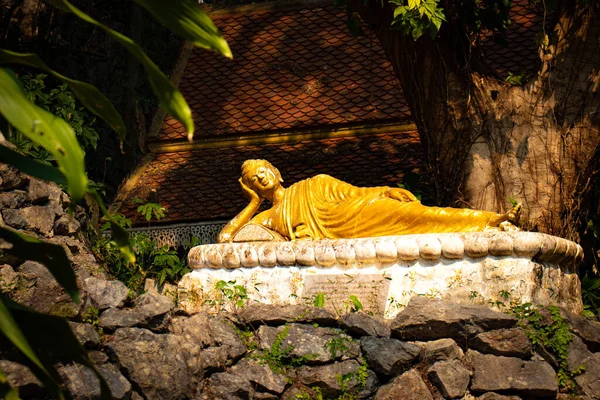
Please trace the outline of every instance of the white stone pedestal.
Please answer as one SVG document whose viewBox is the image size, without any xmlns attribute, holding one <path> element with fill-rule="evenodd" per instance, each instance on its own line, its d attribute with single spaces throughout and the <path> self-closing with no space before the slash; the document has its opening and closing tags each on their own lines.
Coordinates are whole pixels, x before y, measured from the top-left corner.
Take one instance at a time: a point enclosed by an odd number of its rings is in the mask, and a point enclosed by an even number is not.
<svg viewBox="0 0 600 400">
<path fill-rule="evenodd" d="M 189 264 L 194 270 L 182 278 L 179 284 L 180 306 L 190 312 L 200 309 L 215 311 L 222 309 L 234 309 L 242 305 L 246 293 L 249 302 L 284 304 L 312 304 L 321 292 L 325 297 L 325 306 L 340 314 L 357 306 L 349 296 L 355 296 L 368 312 L 392 318 L 405 306 L 410 298 L 417 295 L 444 299 L 460 303 L 483 303 L 502 308 L 512 303 L 556 304 L 578 313 L 582 311 L 580 283 L 576 271 L 583 254 L 581 247 L 571 241 L 539 233 L 494 231 L 478 233 L 411 235 L 371 238 L 310 241 L 237 243 L 205 245 L 193 248 L 189 254 Z"/>
</svg>

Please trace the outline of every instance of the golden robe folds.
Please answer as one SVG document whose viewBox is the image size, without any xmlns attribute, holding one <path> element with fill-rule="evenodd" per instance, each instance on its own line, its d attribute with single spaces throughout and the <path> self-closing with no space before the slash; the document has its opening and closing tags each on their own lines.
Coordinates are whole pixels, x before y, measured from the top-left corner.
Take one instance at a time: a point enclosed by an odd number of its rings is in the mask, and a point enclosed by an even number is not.
<svg viewBox="0 0 600 400">
<path fill-rule="evenodd" d="M 307 238 L 313 239 L 382 236 L 407 234 L 482 231 L 489 227 L 498 225 L 498 214 L 491 212 L 463 209 L 432 207 L 424 206 L 416 199 L 399 200 L 391 193 L 400 189 L 385 187 L 360 188 L 326 175 L 318 175 L 294 184 L 285 190 L 285 194 L 281 202 L 276 206 L 255 216 L 249 223 L 260 224 L 281 234 L 292 240 Z"/>
</svg>

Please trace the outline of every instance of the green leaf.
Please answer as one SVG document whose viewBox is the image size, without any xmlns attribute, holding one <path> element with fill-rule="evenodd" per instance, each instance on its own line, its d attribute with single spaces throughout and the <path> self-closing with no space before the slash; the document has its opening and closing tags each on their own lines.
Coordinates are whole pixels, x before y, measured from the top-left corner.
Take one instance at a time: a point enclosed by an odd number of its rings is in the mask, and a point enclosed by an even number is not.
<svg viewBox="0 0 600 400">
<path fill-rule="evenodd" d="M 219 290 L 220 290 L 226 287 L 228 283 L 222 279 L 215 284 L 215 288 Z"/>
<path fill-rule="evenodd" d="M 55 379 L 49 373 L 36 354 L 6 305 L 5 306 L 4 296 L 0 296 L 0 332 L 33 363 L 34 367 L 32 371 L 45 386 L 48 391 L 56 398 L 63 398 L 61 391 Z"/>
<path fill-rule="evenodd" d="M 226 41 L 219 32 L 217 28 L 208 16 L 202 10 L 196 1 L 192 0 L 179 0 L 175 5 L 170 2 L 162 0 L 136 0 L 134 1 L 147 10 L 159 21 L 175 33 L 198 47 L 210 50 L 229 58 L 233 58 L 231 51 Z"/>
<path fill-rule="evenodd" d="M 95 87 L 87 83 L 69 78 L 49 68 L 46 63 L 35 54 L 31 53 L 20 53 L 14 52 L 4 49 L 0 49 L 0 63 L 8 63 L 25 65 L 43 70 L 66 83 L 77 97 L 87 109 L 102 119 L 116 131 L 122 141 L 125 141 L 126 131 L 125 124 L 121 116 L 111 102 Z"/>
<path fill-rule="evenodd" d="M 40 313 L 22 306 L 7 299 L 3 298 L 4 303 L 10 310 L 15 322 L 17 323 L 31 347 L 37 350 L 41 354 L 47 354 L 54 358 L 58 358 L 64 361 L 71 361 L 85 366 L 91 369 L 100 381 L 100 398 L 108 400 L 112 398 L 111 392 L 106 381 L 99 372 L 97 368 L 89 359 L 85 350 L 76 337 L 67 321 L 62 318 Z M 52 364 L 47 363 L 46 367 L 51 373 L 55 374 Z"/>
<path fill-rule="evenodd" d="M 129 239 L 129 235 L 122 225 L 122 219 L 116 218 L 108 212 L 99 194 L 94 190 L 88 190 L 88 194 L 96 201 L 103 215 L 103 218 L 107 220 L 110 225 L 111 233 L 111 240 L 114 241 L 121 253 L 125 256 L 129 263 L 135 263 L 136 259 Z"/>
<path fill-rule="evenodd" d="M 421 4 L 421 1 L 419 0 L 408 0 L 408 7 L 409 9 L 413 9 L 417 7 Z"/>
<path fill-rule="evenodd" d="M 65 176 L 57 169 L 49 165 L 32 159 L 20 153 L 0 144 L 0 161 L 14 166 L 23 172 L 31 176 L 48 181 L 52 181 L 65 186 L 67 183 Z"/>
<path fill-rule="evenodd" d="M 26 98 L 14 74 L 5 69 L 0 69 L 0 113 L 15 127 L 32 141 L 52 153 L 58 165 L 58 169 L 64 174 L 68 183 L 68 190 L 74 204 L 82 198 L 86 190 L 87 184 L 87 178 L 84 165 L 84 154 L 71 127 L 65 121 L 34 105 Z"/>
<path fill-rule="evenodd" d="M 151 85 L 163 108 L 176 119 L 182 123 L 188 133 L 188 140 L 193 139 L 194 126 L 191 111 L 183 96 L 179 91 L 156 65 L 136 43 L 128 37 L 100 23 L 74 6 L 66 0 L 50 0 L 53 5 L 65 12 L 72 13 L 81 19 L 102 29 L 110 35 L 133 55 L 138 59 L 146 71 Z M 166 2 L 172 6 L 174 4 Z"/>
<path fill-rule="evenodd" d="M 517 200 L 513 197 L 511 197 L 513 196 L 509 197 L 509 199 L 508 199 L 511 204 L 512 207 L 514 207 L 518 205 L 519 204 Z"/>
<path fill-rule="evenodd" d="M 324 307 L 325 299 L 325 294 L 323 293 L 318 293 L 315 297 L 313 304 L 315 307 L 322 308 Z"/>
<path fill-rule="evenodd" d="M 358 296 L 352 295 L 350 295 L 349 298 L 353 304 L 356 311 L 364 309 L 362 304 L 357 297 Z"/>
<path fill-rule="evenodd" d="M 37 239 L 0 226 L 0 238 L 1 238 L 12 244 L 12 248 L 5 251 L 23 259 L 33 260 L 42 264 L 50 271 L 53 276 L 75 302 L 79 303 L 79 292 L 76 281 L 76 276 L 72 269 L 71 264 L 63 248 L 59 245 L 52 244 L 43 242 Z"/>
</svg>

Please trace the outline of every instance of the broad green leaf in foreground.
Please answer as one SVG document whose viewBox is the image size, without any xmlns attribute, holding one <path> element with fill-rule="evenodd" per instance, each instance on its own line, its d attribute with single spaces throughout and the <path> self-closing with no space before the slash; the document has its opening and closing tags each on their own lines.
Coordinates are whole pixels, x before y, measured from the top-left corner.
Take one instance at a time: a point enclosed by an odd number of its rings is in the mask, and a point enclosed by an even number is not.
<svg viewBox="0 0 600 400">
<path fill-rule="evenodd" d="M 11 387 L 5 374 L 1 369 L 0 372 L 0 398 L 7 400 L 19 400 L 18 388 L 13 388 Z"/>
<path fill-rule="evenodd" d="M 219 32 L 217 28 L 209 17 L 204 13 L 195 0 L 179 0 L 175 5 L 170 2 L 162 0 L 136 0 L 134 1 L 150 12 L 155 18 L 171 30 L 180 36 L 198 47 L 210 50 L 223 55 L 228 58 L 232 58 L 232 53 L 226 41 Z"/>
<path fill-rule="evenodd" d="M 110 390 L 107 383 L 96 367 L 89 359 L 86 352 L 72 331 L 67 321 L 59 317 L 43 314 L 22 306 L 0 295 L 0 300 L 5 308 L 9 310 L 14 320 L 22 330 L 22 334 L 33 350 L 45 355 L 51 355 L 48 359 L 57 358 L 63 361 L 70 361 L 90 368 L 95 374 L 99 380 L 100 386 L 100 398 L 107 400 L 112 398 Z M 57 381 L 58 376 L 52 364 L 48 362 L 44 367 Z M 41 380 L 36 371 L 35 364 L 31 371 Z M 42 361 L 47 359 L 42 357 Z M 47 387 L 47 383 L 42 381 Z"/>
<path fill-rule="evenodd" d="M 109 34 L 139 60 L 145 69 L 154 92 L 158 98 L 162 107 L 171 115 L 176 119 L 182 123 L 188 133 L 188 139 L 191 140 L 193 136 L 194 126 L 191 111 L 183 96 L 179 91 L 156 65 L 136 43 L 128 37 L 100 23 L 74 6 L 66 0 L 50 0 L 52 4 L 63 11 L 75 14 L 79 18 L 102 29 Z"/>
<path fill-rule="evenodd" d="M 0 295 L 0 332 L 18 349 L 29 359 L 32 364 L 32 371 L 43 384 L 53 397 L 60 399 L 64 398 L 58 385 L 55 380 L 42 363 L 31 346 L 17 323 L 14 319 L 5 303 L 6 301 L 4 296 Z M 38 326 L 35 330 L 39 330 Z"/>
<path fill-rule="evenodd" d="M 31 176 L 48 181 L 52 181 L 65 186 L 67 183 L 65 176 L 56 168 L 50 165 L 32 159 L 18 152 L 0 144 L 0 161 L 14 166 L 23 172 Z"/>
<path fill-rule="evenodd" d="M 35 54 L 31 53 L 20 53 L 14 52 L 4 49 L 0 49 L 0 63 L 4 63 L 21 64 L 40 69 L 50 74 L 66 83 L 86 108 L 109 124 L 117 133 L 122 141 L 125 140 L 126 132 L 125 124 L 121 116 L 109 100 L 95 87 L 87 83 L 69 78 L 49 68 L 46 63 Z"/>
<path fill-rule="evenodd" d="M 20 131 L 33 142 L 43 147 L 53 155 L 58 165 L 58 168 L 65 177 L 68 183 L 68 190 L 74 203 L 78 202 L 85 194 L 88 180 L 85 172 L 84 161 L 84 153 L 80 147 L 74 132 L 67 122 L 32 104 L 25 96 L 16 77 L 10 70 L 0 68 L 0 112 L 8 122 Z"/>
<path fill-rule="evenodd" d="M 75 302 L 79 302 L 79 292 L 76 281 L 76 276 L 72 269 L 71 264 L 63 248 L 59 245 L 43 242 L 33 237 L 25 235 L 11 229 L 0 227 L 0 238 L 12 244 L 12 248 L 5 252 L 23 259 L 36 261 L 44 265 L 52 274 L 57 281 L 65 290 Z"/>
</svg>

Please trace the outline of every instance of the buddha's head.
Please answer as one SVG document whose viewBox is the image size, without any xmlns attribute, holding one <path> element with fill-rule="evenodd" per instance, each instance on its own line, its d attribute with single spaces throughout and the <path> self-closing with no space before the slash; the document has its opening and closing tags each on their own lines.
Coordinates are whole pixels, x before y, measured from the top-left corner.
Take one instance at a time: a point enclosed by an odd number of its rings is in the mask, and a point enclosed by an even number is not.
<svg viewBox="0 0 600 400">
<path fill-rule="evenodd" d="M 242 182 L 247 186 L 254 190 L 259 196 L 266 197 L 278 187 L 282 184 L 283 180 L 278 169 L 273 166 L 270 162 L 260 159 L 251 159 L 245 161 L 242 166 Z"/>
</svg>

